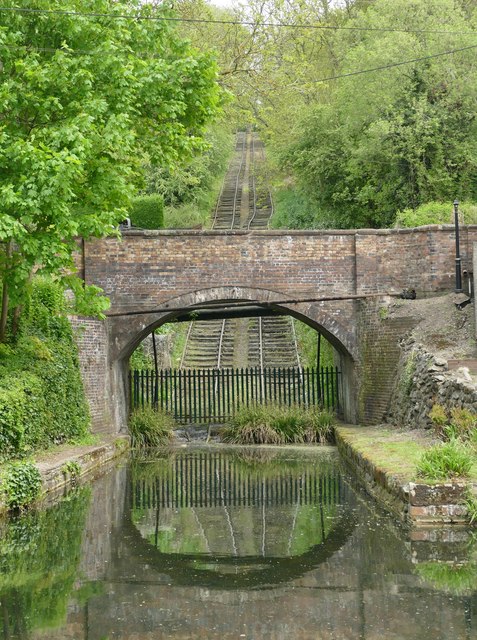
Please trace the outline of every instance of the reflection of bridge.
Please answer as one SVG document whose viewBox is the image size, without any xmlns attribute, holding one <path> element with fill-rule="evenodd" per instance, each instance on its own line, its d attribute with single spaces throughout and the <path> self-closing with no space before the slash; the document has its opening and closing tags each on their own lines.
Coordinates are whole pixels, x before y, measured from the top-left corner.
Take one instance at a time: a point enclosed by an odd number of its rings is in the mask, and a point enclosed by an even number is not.
<svg viewBox="0 0 477 640">
<path fill-rule="evenodd" d="M 241 588 L 230 590 L 222 588 L 221 575 L 211 570 L 207 573 L 193 557 L 167 560 L 169 554 L 161 554 L 141 536 L 131 521 L 131 496 L 127 497 L 126 469 L 122 468 L 92 486 L 94 497 L 84 534 L 80 569 L 84 582 L 75 585 L 84 587 L 76 598 L 74 593 L 62 628 L 28 632 L 33 640 L 64 640 L 70 638 L 87 640 L 116 639 L 160 640 L 168 638 L 206 638 L 210 640 L 235 640 L 243 633 L 246 640 L 272 637 L 278 640 L 371 640 L 379 637 L 412 640 L 417 638 L 470 639 L 475 637 L 477 602 L 476 596 L 460 598 L 427 586 L 413 571 L 409 543 L 401 531 L 364 504 L 354 511 L 358 524 L 353 523 L 348 530 L 337 529 L 327 542 L 304 556 L 302 570 L 299 559 L 279 559 L 288 574 L 288 581 L 267 583 L 264 588 L 253 587 L 244 577 Z M 267 557 L 263 562 L 262 578 L 272 577 L 276 559 Z M 233 576 L 239 563 L 246 569 L 247 558 L 236 558 L 236 563 L 228 566 Z M 434 558 L 440 547 L 433 543 L 428 553 Z"/>
<path fill-rule="evenodd" d="M 126 232 L 121 240 L 109 238 L 85 244 L 78 258 L 78 269 L 88 283 L 102 287 L 112 303 L 107 321 L 80 320 L 85 329 L 79 340 L 85 385 L 95 429 L 113 432 L 126 428 L 128 389 L 128 359 L 139 343 L 157 327 L 192 312 L 202 314 L 248 309 L 252 312 L 289 314 L 319 330 L 336 348 L 340 358 L 339 368 L 343 377 L 343 408 L 345 420 L 380 423 L 386 413 L 399 357 L 399 339 L 415 324 L 409 300 L 409 318 L 382 318 L 378 312 L 389 293 L 399 294 L 404 288 L 413 287 L 420 296 L 453 290 L 454 264 L 454 240 L 452 227 L 435 227 L 408 230 L 276 231 L 198 231 Z M 473 241 L 477 240 L 477 227 L 463 227 L 463 266 L 471 271 Z"/>
</svg>

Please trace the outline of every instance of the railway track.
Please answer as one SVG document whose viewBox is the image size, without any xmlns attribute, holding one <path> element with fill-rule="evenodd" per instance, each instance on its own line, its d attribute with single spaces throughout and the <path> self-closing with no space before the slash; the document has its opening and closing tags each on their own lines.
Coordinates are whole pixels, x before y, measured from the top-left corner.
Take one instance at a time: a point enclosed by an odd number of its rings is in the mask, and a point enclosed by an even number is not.
<svg viewBox="0 0 477 640">
<path fill-rule="evenodd" d="M 194 321 L 189 324 L 180 364 L 180 368 L 192 369 L 234 367 L 300 367 L 300 363 L 293 321 L 289 316 L 271 316 L 260 318 L 245 318 L 204 321 Z M 224 180 L 214 213 L 213 228 L 226 230 L 241 229 L 267 229 L 273 212 L 273 202 L 270 190 L 261 171 L 265 158 L 263 145 L 255 132 L 238 132 L 236 140 L 235 151 Z"/>
</svg>

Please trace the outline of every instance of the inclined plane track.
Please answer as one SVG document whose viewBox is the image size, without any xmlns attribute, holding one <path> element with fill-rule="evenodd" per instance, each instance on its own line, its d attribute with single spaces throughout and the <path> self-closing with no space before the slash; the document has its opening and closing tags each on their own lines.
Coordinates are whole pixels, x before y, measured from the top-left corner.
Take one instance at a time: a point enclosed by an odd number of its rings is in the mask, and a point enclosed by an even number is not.
<svg viewBox="0 0 477 640">
<path fill-rule="evenodd" d="M 248 367 L 300 367 L 293 318 L 286 316 L 268 316 L 259 318 L 242 318 L 191 322 L 188 327 L 180 364 L 180 368 L 199 369 L 203 368 Z M 273 199 L 263 170 L 265 157 L 263 144 L 255 132 L 237 132 L 235 151 L 226 173 L 213 215 L 213 228 L 222 230 L 245 229 L 267 229 L 273 212 Z"/>
</svg>

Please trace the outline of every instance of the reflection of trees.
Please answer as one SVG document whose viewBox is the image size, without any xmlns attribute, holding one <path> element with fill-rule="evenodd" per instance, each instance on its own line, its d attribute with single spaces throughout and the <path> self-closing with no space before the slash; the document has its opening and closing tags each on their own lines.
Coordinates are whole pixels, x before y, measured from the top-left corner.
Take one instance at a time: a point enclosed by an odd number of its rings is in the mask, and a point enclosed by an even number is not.
<svg viewBox="0 0 477 640">
<path fill-rule="evenodd" d="M 2 527 L 0 545 L 0 602 L 4 637 L 27 638 L 32 629 L 59 627 L 66 617 L 66 608 L 73 586 L 80 557 L 82 535 L 84 530 L 86 513 L 90 498 L 89 488 L 81 488 L 61 503 L 47 510 L 29 513 L 9 521 Z"/>
</svg>

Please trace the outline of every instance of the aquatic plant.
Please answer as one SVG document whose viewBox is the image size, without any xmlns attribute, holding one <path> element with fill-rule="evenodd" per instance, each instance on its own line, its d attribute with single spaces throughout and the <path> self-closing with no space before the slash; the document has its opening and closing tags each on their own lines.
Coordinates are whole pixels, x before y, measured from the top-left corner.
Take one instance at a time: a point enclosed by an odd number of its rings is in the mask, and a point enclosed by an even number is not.
<svg viewBox="0 0 477 640">
<path fill-rule="evenodd" d="M 135 409 L 132 413 L 129 419 L 129 427 L 132 448 L 142 448 L 162 446 L 171 440 L 175 423 L 172 417 L 163 411 L 147 406 Z"/>
<path fill-rule="evenodd" d="M 239 444 L 271 444 L 328 442 L 332 439 L 334 419 L 333 415 L 328 412 L 317 407 L 309 407 L 287 406 L 272 404 L 254 404 L 248 407 L 242 407 L 223 431 L 223 441 Z"/>
</svg>

